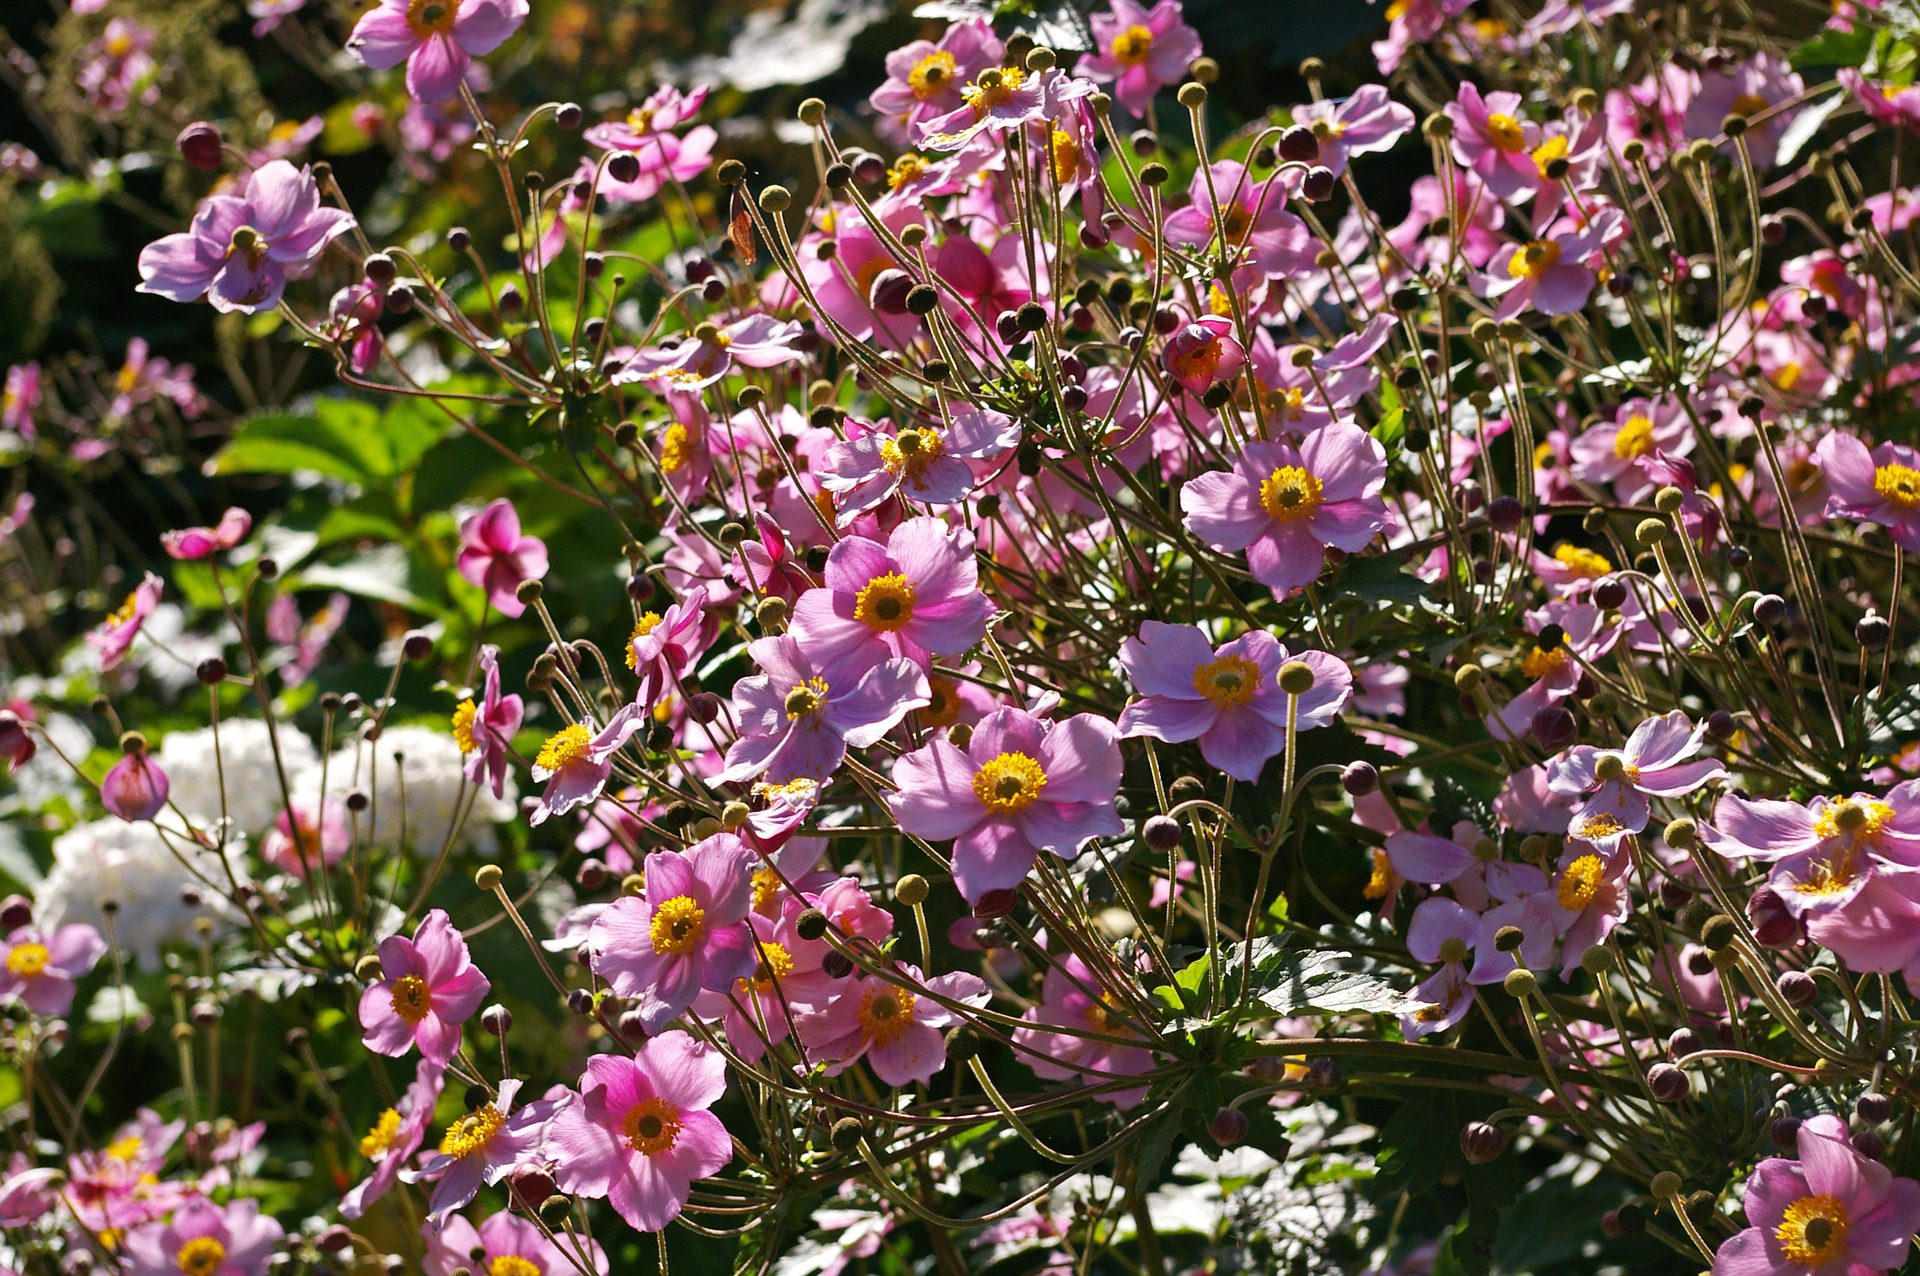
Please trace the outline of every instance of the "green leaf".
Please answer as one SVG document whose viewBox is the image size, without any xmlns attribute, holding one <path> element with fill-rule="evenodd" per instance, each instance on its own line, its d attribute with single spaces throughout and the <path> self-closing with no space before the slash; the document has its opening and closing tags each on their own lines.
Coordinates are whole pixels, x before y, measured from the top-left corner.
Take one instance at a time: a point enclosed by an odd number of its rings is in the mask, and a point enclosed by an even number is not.
<svg viewBox="0 0 1920 1276">
<path fill-rule="evenodd" d="M 1354 960 L 1350 953 L 1330 950 L 1291 951 L 1270 937 L 1263 937 L 1253 942 L 1251 970 L 1253 996 L 1277 1015 L 1289 1015 L 1307 1012 L 1393 1014 L 1405 1013 L 1415 1004 L 1406 994 L 1373 975 L 1345 968 L 1340 964 Z M 1237 944 L 1225 955 L 1221 976 L 1229 989 L 1238 989 L 1245 951 Z"/>
<path fill-rule="evenodd" d="M 1350 558 L 1335 583 L 1334 587 L 1371 601 L 1398 604 L 1413 602 L 1424 596 L 1429 588 L 1428 583 L 1400 570 L 1395 557 L 1375 555 Z"/>
<path fill-rule="evenodd" d="M 1853 31 L 1825 30 L 1793 51 L 1789 59 L 1793 69 L 1859 67 L 1866 62 L 1873 49 L 1876 32 L 1869 24 L 1857 23 Z"/>
<path fill-rule="evenodd" d="M 253 417 L 241 422 L 230 440 L 209 463 L 211 474 L 262 473 L 290 475 L 317 474 L 362 484 L 371 476 L 366 453 L 355 441 L 336 428 L 330 428 L 316 416 L 280 413 Z"/>
</svg>

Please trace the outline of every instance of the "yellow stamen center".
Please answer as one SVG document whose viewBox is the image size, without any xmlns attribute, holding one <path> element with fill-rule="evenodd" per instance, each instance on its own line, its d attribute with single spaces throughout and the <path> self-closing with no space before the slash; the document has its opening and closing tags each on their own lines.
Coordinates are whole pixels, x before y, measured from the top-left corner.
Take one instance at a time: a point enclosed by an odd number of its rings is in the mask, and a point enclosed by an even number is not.
<svg viewBox="0 0 1920 1276">
<path fill-rule="evenodd" d="M 686 425 L 675 423 L 667 428 L 662 437 L 660 464 L 662 471 L 669 474 L 678 472 L 689 464 L 692 452 L 689 433 Z"/>
<path fill-rule="evenodd" d="M 1253 661 L 1239 656 L 1223 656 L 1202 664 L 1195 669 L 1192 681 L 1194 688 L 1217 706 L 1228 707 L 1247 704 L 1253 697 L 1259 684 L 1259 669 Z"/>
<path fill-rule="evenodd" d="M 648 1156 L 656 1156 L 674 1147 L 681 1129 L 679 1109 L 665 1100 L 656 1097 L 643 1100 L 628 1111 L 623 1120 L 623 1128 L 629 1147 Z"/>
<path fill-rule="evenodd" d="M 793 959 L 784 945 L 770 941 L 762 941 L 759 946 L 761 954 L 753 978 L 736 980 L 736 987 L 740 996 L 744 997 L 751 991 L 765 994 L 773 992 L 776 982 L 790 976 L 794 967 Z"/>
<path fill-rule="evenodd" d="M 1523 675 L 1530 679 L 1537 680 L 1548 676 L 1562 667 L 1570 659 L 1565 647 L 1557 647 L 1550 649 L 1534 647 L 1523 657 L 1521 667 Z"/>
<path fill-rule="evenodd" d="M 1823 840 L 1848 834 L 1854 842 L 1876 842 L 1895 813 L 1891 805 L 1882 801 L 1850 798 L 1830 800 L 1815 817 L 1814 832 Z"/>
<path fill-rule="evenodd" d="M 477 707 L 474 701 L 469 698 L 457 705 L 451 717 L 451 733 L 462 754 L 472 753 L 477 747 L 474 731 L 474 725 L 477 714 Z"/>
<path fill-rule="evenodd" d="M 1548 174 L 1548 167 L 1553 161 L 1567 157 L 1570 148 L 1567 136 L 1557 135 L 1547 139 L 1539 146 L 1533 149 L 1530 154 L 1536 165 L 1539 175 L 1544 179 Z"/>
<path fill-rule="evenodd" d="M 1035 759 L 1022 752 L 1004 752 L 987 761 L 975 775 L 971 785 L 975 796 L 988 810 L 1001 814 L 1018 812 L 1036 801 L 1049 781 L 1045 771 Z"/>
<path fill-rule="evenodd" d="M 627 645 L 626 661 L 629 669 L 637 669 L 637 658 L 634 645 L 638 640 L 648 635 L 664 620 L 660 613 L 649 610 L 641 615 L 636 621 Z"/>
<path fill-rule="evenodd" d="M 387 1108 L 381 1114 L 369 1131 L 359 1142 L 359 1150 L 362 1157 L 371 1160 L 383 1157 L 393 1148 L 399 1138 L 402 1121 L 397 1109 Z"/>
<path fill-rule="evenodd" d="M 1523 125 L 1513 116 L 1503 113 L 1492 113 L 1487 117 L 1486 128 L 1490 141 L 1501 152 L 1509 154 L 1516 153 L 1525 148 L 1525 135 Z"/>
<path fill-rule="evenodd" d="M 201 1236 L 186 1241 L 178 1251 L 176 1259 L 178 1270 L 185 1276 L 214 1276 L 226 1262 L 227 1252 L 223 1244 L 210 1236 Z"/>
<path fill-rule="evenodd" d="M 914 612 L 916 592 L 912 581 L 900 572 L 890 572 L 872 578 L 857 594 L 854 609 L 855 618 L 876 632 L 894 632 L 910 622 Z"/>
<path fill-rule="evenodd" d="M 943 91 L 957 74 L 957 63 L 952 53 L 944 50 L 937 50 L 922 57 L 909 72 L 907 79 L 909 86 L 917 98 L 924 101 Z"/>
<path fill-rule="evenodd" d="M 1647 416 L 1635 414 L 1619 427 L 1614 440 L 1613 450 L 1616 457 L 1623 460 L 1631 460 L 1648 455 L 1655 449 L 1654 424 Z"/>
<path fill-rule="evenodd" d="M 483 1151 L 505 1123 L 505 1118 L 491 1103 L 467 1114 L 446 1130 L 439 1147 L 441 1154 L 464 1158 Z"/>
<path fill-rule="evenodd" d="M 1770 104 L 1767 98 L 1756 93 L 1746 93 L 1737 97 L 1731 105 L 1731 112 L 1744 117 L 1751 117 L 1766 110 Z"/>
<path fill-rule="evenodd" d="M 1312 515 L 1323 501 L 1323 485 L 1319 479 L 1301 466 L 1289 465 L 1276 468 L 1261 484 L 1259 502 L 1272 519 L 1284 522 L 1296 521 Z"/>
<path fill-rule="evenodd" d="M 908 427 L 898 431 L 894 437 L 883 441 L 881 445 L 882 463 L 889 473 L 898 474 L 904 473 L 908 481 L 917 483 L 933 461 L 942 455 L 944 446 L 938 431 L 928 427 Z"/>
<path fill-rule="evenodd" d="M 1124 66 L 1133 66 L 1141 64 L 1150 56 L 1154 42 L 1154 35 L 1146 26 L 1134 24 L 1121 31 L 1114 39 L 1111 49 L 1111 56 Z"/>
<path fill-rule="evenodd" d="M 787 718 L 793 720 L 817 714 L 827 701 L 829 686 L 823 678 L 813 677 L 793 687 L 786 696 L 784 707 Z"/>
<path fill-rule="evenodd" d="M 1509 262 L 1508 271 L 1511 277 L 1517 279 L 1536 279 L 1559 261 L 1562 251 L 1560 245 L 1550 240 L 1533 240 L 1515 252 Z"/>
<path fill-rule="evenodd" d="M 1556 896 L 1561 906 L 1571 911 L 1580 911 L 1587 907 L 1597 895 L 1604 878 L 1604 863 L 1598 855 L 1588 854 L 1579 857 L 1562 870 L 1556 884 Z"/>
<path fill-rule="evenodd" d="M 1064 185 L 1073 179 L 1078 172 L 1084 156 L 1083 148 L 1075 134 L 1055 128 L 1050 134 L 1049 153 L 1055 183 Z"/>
<path fill-rule="evenodd" d="M 895 1041 L 911 1027 L 917 995 L 889 985 L 876 988 L 865 993 L 858 1011 L 858 1018 L 864 1037 L 872 1045 L 886 1046 Z"/>
<path fill-rule="evenodd" d="M 1823 1267 L 1844 1253 L 1846 1240 L 1852 1221 L 1844 1203 L 1833 1195 L 1809 1195 L 1800 1198 L 1787 1207 L 1775 1233 L 1784 1257 L 1794 1264 L 1815 1268 Z"/>
<path fill-rule="evenodd" d="M 1382 848 L 1372 848 L 1369 853 L 1370 859 L 1370 873 L 1369 880 L 1363 891 L 1364 898 L 1375 900 L 1383 899 L 1391 893 L 1393 874 L 1389 858 Z"/>
<path fill-rule="evenodd" d="M 1563 543 L 1555 548 L 1552 556 L 1573 575 L 1586 580 L 1610 574 L 1613 569 L 1611 562 L 1599 553 L 1585 548 Z"/>
<path fill-rule="evenodd" d="M 1578 836 L 1596 840 L 1611 837 L 1624 831 L 1624 826 L 1612 816 L 1603 812 L 1584 817 L 1577 832 Z"/>
<path fill-rule="evenodd" d="M 1020 67 L 992 68 L 981 73 L 974 82 L 962 88 L 962 98 L 973 110 L 976 117 L 983 116 L 992 109 L 1006 104 L 1025 82 L 1026 72 Z"/>
<path fill-rule="evenodd" d="M 650 928 L 650 942 L 655 953 L 685 956 L 691 953 L 704 935 L 704 910 L 691 896 L 681 895 L 665 900 L 653 910 Z"/>
<path fill-rule="evenodd" d="M 770 867 L 761 867 L 753 871 L 751 880 L 752 894 L 752 908 L 757 913 L 768 914 L 782 886 L 779 876 Z"/>
<path fill-rule="evenodd" d="M 1920 471 L 1905 465 L 1895 463 L 1880 466 L 1875 470 L 1874 485 L 1876 493 L 1886 500 L 1905 509 L 1920 507 Z"/>
<path fill-rule="evenodd" d="M 430 1013 L 432 1006 L 431 992 L 424 979 L 413 975 L 406 975 L 395 981 L 390 992 L 392 1008 L 397 1015 L 409 1024 L 418 1024 Z"/>
<path fill-rule="evenodd" d="M 541 1269 L 529 1259 L 516 1255 L 503 1255 L 489 1259 L 487 1267 L 488 1276 L 542 1276 Z"/>
<path fill-rule="evenodd" d="M 35 942 L 28 942 L 12 946 L 6 956 L 6 967 L 9 973 L 15 976 L 31 978 L 43 974 L 50 961 L 50 953 L 45 945 Z"/>
<path fill-rule="evenodd" d="M 887 179 L 889 189 L 896 190 L 920 175 L 928 168 L 927 160 L 915 153 L 909 152 L 900 156 L 888 170 Z"/>
<path fill-rule="evenodd" d="M 591 741 L 591 734 L 584 725 L 575 723 L 568 726 L 549 737 L 536 756 L 535 765 L 548 773 L 557 772 L 587 754 Z"/>
</svg>

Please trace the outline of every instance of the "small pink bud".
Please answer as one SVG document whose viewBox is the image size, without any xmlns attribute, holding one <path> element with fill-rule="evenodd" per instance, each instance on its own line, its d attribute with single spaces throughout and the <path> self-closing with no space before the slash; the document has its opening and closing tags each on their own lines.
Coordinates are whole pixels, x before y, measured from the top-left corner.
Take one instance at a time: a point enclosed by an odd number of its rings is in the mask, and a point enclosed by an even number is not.
<svg viewBox="0 0 1920 1276">
<path fill-rule="evenodd" d="M 100 792 L 102 802 L 109 812 L 128 822 L 151 820 L 166 804 L 170 788 L 165 772 L 140 749 L 128 753 L 103 777 Z"/>
</svg>

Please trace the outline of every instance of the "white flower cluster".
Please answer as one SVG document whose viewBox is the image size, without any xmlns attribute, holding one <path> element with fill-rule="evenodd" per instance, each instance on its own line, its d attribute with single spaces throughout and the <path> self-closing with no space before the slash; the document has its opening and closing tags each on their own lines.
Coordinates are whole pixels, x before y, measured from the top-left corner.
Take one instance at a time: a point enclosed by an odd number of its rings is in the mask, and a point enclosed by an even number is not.
<svg viewBox="0 0 1920 1276">
<path fill-rule="evenodd" d="M 371 846 L 390 848 L 406 845 L 428 854 L 438 850 L 463 802 L 472 800 L 472 807 L 461 830 L 460 843 L 485 851 L 497 844 L 492 826 L 513 817 L 517 792 L 510 780 L 503 802 L 465 782 L 463 771 L 464 756 L 448 731 L 426 726 L 388 726 L 375 741 L 359 740 L 334 753 L 328 762 L 325 781 L 328 794 L 339 801 L 355 790 L 368 796 L 368 808 L 357 818 L 360 835 Z M 320 784 L 317 761 L 294 781 L 296 796 L 318 793 Z"/>
<path fill-rule="evenodd" d="M 271 826 L 285 804 L 273 747 L 276 738 L 288 782 L 317 765 L 318 751 L 302 732 L 282 722 L 270 734 L 266 723 L 253 719 L 222 720 L 217 730 L 218 750 L 216 756 L 214 727 L 170 734 L 159 745 L 155 757 L 170 779 L 172 802 L 202 826 L 212 826 L 225 811 L 236 831 L 255 836 Z M 291 787 L 295 798 L 318 793 L 317 780 L 311 788 Z"/>
<path fill-rule="evenodd" d="M 67 923 L 85 922 L 108 934 L 103 904 L 114 903 L 113 934 L 144 970 L 158 969 L 160 946 L 192 938 L 194 920 L 204 916 L 224 925 L 235 912 L 227 899 L 227 875 L 217 854 L 175 837 L 171 848 L 151 823 L 132 824 L 112 817 L 76 826 L 53 841 L 53 866 L 36 892 L 35 908 L 37 924 L 48 930 Z M 198 902 L 188 903 L 189 892 Z"/>
</svg>

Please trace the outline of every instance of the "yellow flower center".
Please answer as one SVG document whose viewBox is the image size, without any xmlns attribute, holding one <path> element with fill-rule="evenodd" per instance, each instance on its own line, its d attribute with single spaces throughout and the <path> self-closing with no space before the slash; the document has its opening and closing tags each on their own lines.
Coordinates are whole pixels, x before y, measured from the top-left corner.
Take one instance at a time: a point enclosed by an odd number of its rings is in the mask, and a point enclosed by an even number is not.
<svg viewBox="0 0 1920 1276">
<path fill-rule="evenodd" d="M 936 728 L 950 725 L 957 720 L 961 705 L 957 685 L 953 679 L 936 675 L 929 678 L 929 704 L 920 711 L 922 723 L 929 727 Z"/>
<path fill-rule="evenodd" d="M 451 733 L 462 754 L 472 753 L 478 747 L 474 734 L 474 725 L 477 714 L 477 705 L 469 697 L 456 706 L 451 718 Z"/>
<path fill-rule="evenodd" d="M 1920 507 L 1920 470 L 1897 463 L 1880 466 L 1875 471 L 1874 484 L 1875 492 L 1884 499 L 1905 509 Z"/>
<path fill-rule="evenodd" d="M 1133 66 L 1141 64 L 1150 56 L 1155 40 L 1150 28 L 1134 23 L 1115 36 L 1111 49 L 1111 56 L 1122 65 Z"/>
<path fill-rule="evenodd" d="M 1604 863 L 1598 855 L 1588 854 L 1579 857 L 1562 870 L 1556 884 L 1556 895 L 1561 906 L 1571 911 L 1580 911 L 1589 905 L 1598 893 L 1604 877 Z"/>
<path fill-rule="evenodd" d="M 627 119 L 627 124 L 634 132 L 643 133 L 651 131 L 653 120 L 655 116 L 655 108 L 638 108 L 629 112 Z"/>
<path fill-rule="evenodd" d="M 857 594 L 854 609 L 855 618 L 876 632 L 894 632 L 910 622 L 914 612 L 916 592 L 912 581 L 899 572 L 890 572 L 872 578 Z"/>
<path fill-rule="evenodd" d="M 1547 139 L 1539 146 L 1533 149 L 1530 154 L 1536 165 L 1539 175 L 1543 178 L 1547 177 L 1549 165 L 1555 160 L 1564 158 L 1568 155 L 1570 147 L 1567 137 L 1563 135 L 1557 135 Z"/>
<path fill-rule="evenodd" d="M 1083 157 L 1083 150 L 1076 135 L 1061 129 L 1053 129 L 1050 135 L 1049 151 L 1054 181 L 1063 185 L 1072 180 L 1079 170 Z"/>
<path fill-rule="evenodd" d="M 686 426 L 676 422 L 663 433 L 661 446 L 660 465 L 664 473 L 676 473 L 687 466 L 691 458 L 690 435 Z"/>
<path fill-rule="evenodd" d="M 138 602 L 137 590 L 128 594 L 120 606 L 113 611 L 107 618 L 107 625 L 116 627 L 124 625 L 131 622 L 135 618 Z"/>
<path fill-rule="evenodd" d="M 916 995 L 888 984 L 865 992 L 857 1014 L 864 1037 L 870 1044 L 882 1046 L 891 1044 L 909 1029 L 913 1022 L 913 1009 L 917 1001 Z"/>
<path fill-rule="evenodd" d="M 762 994 L 771 993 L 778 981 L 787 978 L 792 972 L 794 965 L 793 959 L 784 945 L 770 941 L 762 941 L 759 946 L 761 953 L 755 972 L 751 979 L 741 979 L 736 982 L 737 991 L 743 998 L 751 990 Z"/>
<path fill-rule="evenodd" d="M 1844 1203 L 1834 1196 L 1811 1194 L 1800 1198 L 1787 1207 L 1774 1234 L 1785 1258 L 1796 1264 L 1815 1268 L 1824 1266 L 1842 1254 L 1852 1221 Z"/>
<path fill-rule="evenodd" d="M 1824 840 L 1847 834 L 1855 842 L 1874 842 L 1878 840 L 1886 824 L 1894 815 L 1893 807 L 1882 801 L 1847 798 L 1829 800 L 1817 815 L 1814 824 L 1815 834 Z"/>
<path fill-rule="evenodd" d="M 1523 658 L 1521 666 L 1523 675 L 1532 680 L 1538 680 L 1548 676 L 1562 667 L 1569 659 L 1568 652 L 1562 645 L 1549 650 L 1538 647 L 1531 648 Z"/>
<path fill-rule="evenodd" d="M 1390 859 L 1382 848 L 1373 848 L 1369 850 L 1370 864 L 1370 873 L 1369 880 L 1363 891 L 1363 896 L 1368 899 L 1375 900 L 1386 898 L 1391 892 L 1393 874 Z"/>
<path fill-rule="evenodd" d="M 551 736 L 545 741 L 536 757 L 535 765 L 549 773 L 556 772 L 585 755 L 591 743 L 591 734 L 584 725 L 576 723 L 569 725 Z"/>
<path fill-rule="evenodd" d="M 143 1149 L 142 1139 L 137 1135 L 128 1135 L 113 1142 L 106 1148 L 107 1156 L 123 1162 L 130 1162 L 140 1155 Z"/>
<path fill-rule="evenodd" d="M 656 1097 L 643 1100 L 628 1111 L 623 1120 L 623 1128 L 629 1147 L 648 1156 L 656 1156 L 674 1147 L 681 1129 L 679 1109 L 666 1100 Z"/>
<path fill-rule="evenodd" d="M 1805 370 L 1799 361 L 1791 361 L 1782 366 L 1767 379 L 1782 392 L 1790 392 L 1803 377 Z"/>
<path fill-rule="evenodd" d="M 704 910 L 691 896 L 681 895 L 668 899 L 654 909 L 650 927 L 650 942 L 655 953 L 685 956 L 692 952 L 704 934 Z"/>
<path fill-rule="evenodd" d="M 909 481 L 919 481 L 931 463 L 942 455 L 944 446 L 939 432 L 929 427 L 908 427 L 898 431 L 894 437 L 884 440 L 881 445 L 882 462 L 888 473 L 904 474 Z"/>
<path fill-rule="evenodd" d="M 1836 854 L 1826 854 L 1816 859 L 1809 865 L 1805 876 L 1795 881 L 1792 888 L 1795 894 L 1819 897 L 1842 894 L 1851 888 L 1856 876 L 1857 846 L 1850 845 Z"/>
<path fill-rule="evenodd" d="M 920 175 L 928 168 L 927 160 L 915 153 L 907 152 L 899 157 L 887 172 L 888 188 L 896 190 Z"/>
<path fill-rule="evenodd" d="M 1303 387 L 1287 387 L 1269 394 L 1267 398 L 1269 412 L 1287 421 L 1298 421 L 1302 419 L 1306 395 Z"/>
<path fill-rule="evenodd" d="M 395 981 L 390 992 L 391 1005 L 395 1013 L 409 1024 L 418 1024 L 429 1014 L 432 1004 L 431 993 L 425 981 L 418 976 L 406 975 Z"/>
<path fill-rule="evenodd" d="M 1503 113 L 1492 113 L 1487 118 L 1486 129 L 1492 144 L 1501 152 L 1510 154 L 1518 152 L 1525 148 L 1525 133 L 1521 122 L 1511 115 Z"/>
<path fill-rule="evenodd" d="M 386 1108 L 369 1131 L 359 1142 L 360 1153 L 363 1158 L 371 1160 L 383 1157 L 392 1149 L 399 1137 L 402 1120 L 397 1110 L 393 1108 Z"/>
<path fill-rule="evenodd" d="M 952 53 L 944 50 L 937 50 L 922 57 L 910 71 L 907 78 L 909 86 L 918 99 L 927 100 L 944 90 L 957 73 L 957 63 Z"/>
<path fill-rule="evenodd" d="M 1216 705 L 1223 707 L 1243 705 L 1249 702 L 1257 691 L 1259 679 L 1258 667 L 1253 661 L 1239 656 L 1222 656 L 1198 666 L 1192 680 L 1194 688 Z"/>
<path fill-rule="evenodd" d="M 1301 466 L 1289 465 L 1276 468 L 1261 484 L 1259 496 L 1260 504 L 1272 519 L 1284 522 L 1296 521 L 1312 515 L 1323 501 L 1323 485 L 1319 479 Z"/>
<path fill-rule="evenodd" d="M 989 110 L 1006 104 L 1025 82 L 1026 72 L 1020 67 L 990 68 L 982 73 L 974 81 L 962 89 L 963 100 L 972 108 L 977 117 L 985 115 Z"/>
<path fill-rule="evenodd" d="M 50 963 L 50 953 L 46 946 L 35 941 L 11 946 L 6 958 L 6 968 L 10 974 L 22 977 L 33 977 L 41 975 Z"/>
<path fill-rule="evenodd" d="M 470 1112 L 446 1130 L 439 1149 L 442 1154 L 460 1158 L 465 1158 L 483 1151 L 505 1123 L 505 1118 L 493 1104 L 485 1104 L 477 1110 Z"/>
<path fill-rule="evenodd" d="M 451 33 L 457 14 L 457 4 L 452 0 L 411 0 L 406 15 L 406 22 L 414 34 L 422 38 L 434 35 L 445 35 Z"/>
<path fill-rule="evenodd" d="M 1750 92 L 1738 96 L 1731 105 L 1732 113 L 1745 117 L 1750 117 L 1765 111 L 1770 105 L 1768 99 L 1759 94 Z"/>
<path fill-rule="evenodd" d="M 542 1276 L 541 1270 L 532 1260 L 516 1255 L 503 1255 L 489 1259 L 487 1267 L 488 1276 Z"/>
<path fill-rule="evenodd" d="M 1004 752 L 987 761 L 975 775 L 971 785 L 975 796 L 989 810 L 1003 815 L 1022 810 L 1036 800 L 1048 782 L 1048 777 L 1039 763 L 1027 754 L 1019 752 Z"/>
<path fill-rule="evenodd" d="M 212 1237 L 202 1236 L 187 1240 L 178 1251 L 176 1259 L 178 1270 L 186 1276 L 213 1276 L 225 1263 L 227 1252 L 223 1244 Z"/>
<path fill-rule="evenodd" d="M 643 613 L 636 621 L 627 645 L 626 661 L 629 669 L 637 669 L 637 658 L 634 645 L 638 640 L 650 634 L 663 620 L 662 614 L 650 610 Z"/>
<path fill-rule="evenodd" d="M 752 895 L 752 907 L 755 912 L 764 914 L 768 913 L 782 885 L 778 876 L 770 867 L 761 867 L 753 871 L 751 879 Z"/>
<path fill-rule="evenodd" d="M 823 678 L 813 677 L 795 686 L 788 692 L 784 704 L 786 716 L 790 720 L 813 716 L 826 704 L 829 690 L 828 684 Z"/>
<path fill-rule="evenodd" d="M 1651 454 L 1655 446 L 1653 421 L 1643 415 L 1635 414 L 1619 427 L 1614 440 L 1613 450 L 1616 457 L 1623 460 L 1631 460 Z"/>
<path fill-rule="evenodd" d="M 1590 839 L 1600 839 L 1614 836 L 1622 832 L 1624 827 L 1612 816 L 1603 812 L 1588 816 L 1583 819 L 1577 832 L 1578 836 Z"/>
<path fill-rule="evenodd" d="M 1533 240 L 1515 252 L 1510 260 L 1508 270 L 1511 277 L 1517 279 L 1537 278 L 1559 262 L 1562 250 L 1558 244 L 1550 240 Z"/>
<path fill-rule="evenodd" d="M 1602 555 L 1589 549 L 1563 543 L 1553 550 L 1553 558 L 1568 570 L 1574 576 L 1585 579 L 1592 579 L 1609 574 L 1613 569 L 1611 562 Z"/>
</svg>

